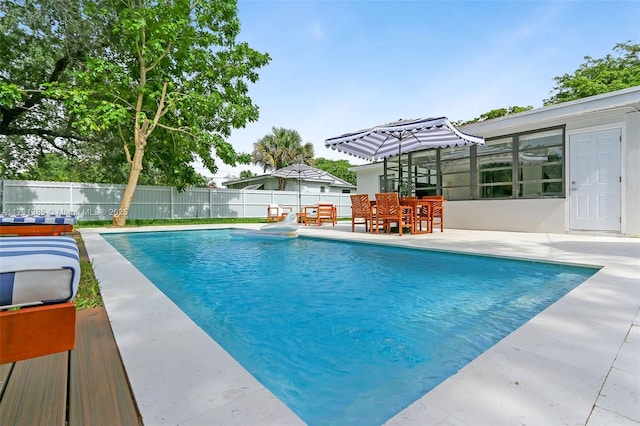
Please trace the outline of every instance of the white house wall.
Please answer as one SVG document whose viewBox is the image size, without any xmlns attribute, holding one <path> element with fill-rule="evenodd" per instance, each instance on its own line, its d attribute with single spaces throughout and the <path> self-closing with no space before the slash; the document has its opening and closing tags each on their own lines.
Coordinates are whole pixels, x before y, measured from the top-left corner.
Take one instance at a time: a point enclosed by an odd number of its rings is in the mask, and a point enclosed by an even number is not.
<svg viewBox="0 0 640 426">
<path fill-rule="evenodd" d="M 445 228 L 502 231 L 561 233 L 565 232 L 565 200 L 557 198 L 547 199 L 524 199 L 490 200 L 450 201 L 445 202 L 444 209 L 445 213 L 444 222 Z"/>
<path fill-rule="evenodd" d="M 306 181 L 308 182 L 301 182 L 300 189 L 301 192 L 316 193 L 321 193 L 321 187 L 324 186 L 324 193 L 342 193 L 343 187 L 331 186 L 327 183 L 313 182 Z M 285 191 L 298 191 L 298 184 L 297 180 L 288 179 L 285 187 Z M 277 184 L 275 188 L 267 188 L 273 190 L 277 190 Z"/>
<path fill-rule="evenodd" d="M 623 131 L 622 160 L 622 173 L 623 177 L 622 188 L 622 227 L 623 233 L 636 236 L 640 236 L 640 113 L 636 112 L 626 113 L 625 119 L 626 127 Z"/>
<path fill-rule="evenodd" d="M 379 183 L 379 176 L 383 174 L 383 163 L 376 163 L 376 164 L 369 166 L 365 169 L 357 171 L 357 193 L 362 194 L 364 193 L 369 194 L 370 198 L 374 197 L 376 193 L 380 192 Z"/>
</svg>

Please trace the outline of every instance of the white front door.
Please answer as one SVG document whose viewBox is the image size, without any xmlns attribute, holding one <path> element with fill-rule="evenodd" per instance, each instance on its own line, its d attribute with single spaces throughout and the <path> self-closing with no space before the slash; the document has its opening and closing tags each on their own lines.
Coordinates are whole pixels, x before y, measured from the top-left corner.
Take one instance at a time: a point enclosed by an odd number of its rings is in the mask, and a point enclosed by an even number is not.
<svg viewBox="0 0 640 426">
<path fill-rule="evenodd" d="M 570 175 L 569 181 L 570 201 L 570 229 L 575 230 L 620 231 L 621 198 L 621 161 L 620 157 L 621 129 L 611 129 L 574 135 L 570 135 L 570 161 L 569 165 Z"/>
</svg>

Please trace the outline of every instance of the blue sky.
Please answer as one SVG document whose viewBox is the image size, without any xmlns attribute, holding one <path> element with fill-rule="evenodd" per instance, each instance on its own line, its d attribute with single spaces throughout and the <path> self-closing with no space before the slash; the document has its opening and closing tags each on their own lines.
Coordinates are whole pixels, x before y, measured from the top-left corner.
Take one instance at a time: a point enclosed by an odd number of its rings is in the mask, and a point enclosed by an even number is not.
<svg viewBox="0 0 640 426">
<path fill-rule="evenodd" d="M 326 138 L 398 119 L 446 116 L 452 121 L 472 119 L 490 110 L 514 105 L 540 107 L 554 87 L 554 77 L 573 72 L 585 62 L 584 57 L 602 58 L 612 52 L 615 44 L 628 41 L 640 43 L 640 1 L 434 1 L 350 0 L 334 1 L 312 0 L 237 0 L 242 30 L 238 40 L 247 42 L 256 50 L 269 53 L 271 62 L 259 71 L 260 80 L 249 88 L 249 95 L 260 108 L 260 120 L 233 132 L 230 141 L 238 152 L 251 152 L 255 141 L 270 133 L 273 126 L 298 130 L 304 142 L 313 142 L 316 158 L 344 159 L 359 165 L 364 161 L 323 147 Z M 262 174 L 257 166 L 229 167 L 218 160 L 218 182 L 247 169 Z"/>
</svg>

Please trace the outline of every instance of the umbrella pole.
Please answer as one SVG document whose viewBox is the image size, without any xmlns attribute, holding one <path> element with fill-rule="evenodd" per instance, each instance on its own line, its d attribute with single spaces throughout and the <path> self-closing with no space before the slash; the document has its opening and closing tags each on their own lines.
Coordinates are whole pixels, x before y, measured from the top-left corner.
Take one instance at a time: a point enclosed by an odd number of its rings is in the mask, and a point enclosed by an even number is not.
<svg viewBox="0 0 640 426">
<path fill-rule="evenodd" d="M 397 192 L 399 196 L 402 196 L 403 176 L 403 171 L 401 155 L 402 155 L 402 150 L 401 146 L 402 142 L 402 138 L 400 136 L 398 139 L 398 172 L 399 179 L 398 183 Z"/>
<path fill-rule="evenodd" d="M 298 181 L 298 213 L 301 213 L 301 191 L 300 178 L 300 174 L 299 172 Z"/>
</svg>

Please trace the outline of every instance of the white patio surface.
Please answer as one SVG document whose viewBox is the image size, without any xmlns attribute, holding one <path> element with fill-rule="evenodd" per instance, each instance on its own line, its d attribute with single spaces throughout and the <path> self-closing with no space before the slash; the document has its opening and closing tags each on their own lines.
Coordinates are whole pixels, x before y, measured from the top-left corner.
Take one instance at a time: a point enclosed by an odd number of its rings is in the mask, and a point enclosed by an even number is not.
<svg viewBox="0 0 640 426">
<path fill-rule="evenodd" d="M 595 275 L 495 345 L 447 380 L 389 420 L 387 425 L 640 425 L 640 238 L 582 234 L 536 234 L 445 229 L 444 233 L 413 235 L 366 234 L 362 225 L 352 234 L 350 222 L 339 222 L 337 226 L 300 226 L 299 235 L 507 257 L 603 267 Z M 80 229 L 94 267 L 120 352 L 145 425 L 267 425 L 304 424 L 299 418 L 258 382 L 98 234 L 105 232 L 123 232 L 109 229 Z M 229 228 L 225 224 L 131 228 L 125 232 L 165 230 Z M 261 225 L 241 226 L 255 229 Z"/>
</svg>

